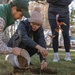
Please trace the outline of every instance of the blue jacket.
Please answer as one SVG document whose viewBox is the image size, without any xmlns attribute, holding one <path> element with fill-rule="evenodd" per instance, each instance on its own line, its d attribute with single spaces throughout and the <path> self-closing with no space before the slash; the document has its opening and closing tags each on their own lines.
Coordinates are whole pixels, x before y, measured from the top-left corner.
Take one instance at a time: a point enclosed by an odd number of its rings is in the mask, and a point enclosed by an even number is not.
<svg viewBox="0 0 75 75">
<path fill-rule="evenodd" d="M 37 31 L 34 31 L 34 32 L 31 29 L 30 23 L 28 22 L 28 20 L 25 20 L 25 21 L 21 21 L 21 23 L 19 24 L 18 28 L 15 34 L 17 33 L 18 30 L 20 30 L 21 31 L 21 35 L 23 35 L 21 36 L 21 42 L 23 42 L 26 46 L 29 46 L 35 48 L 35 47 L 38 43 L 40 45 L 43 47 L 46 48 L 46 43 L 44 37 L 43 29 L 42 26 Z M 32 39 L 33 38 L 33 40 Z M 34 40 L 34 41 L 33 41 Z"/>
</svg>

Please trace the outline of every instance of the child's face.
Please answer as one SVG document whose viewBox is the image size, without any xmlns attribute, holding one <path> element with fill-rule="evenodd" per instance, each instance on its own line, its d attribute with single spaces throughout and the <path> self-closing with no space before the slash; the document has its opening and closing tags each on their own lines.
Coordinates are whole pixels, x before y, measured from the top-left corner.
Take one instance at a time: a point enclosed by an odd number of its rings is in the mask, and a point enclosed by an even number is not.
<svg viewBox="0 0 75 75">
<path fill-rule="evenodd" d="M 41 25 L 36 23 L 30 23 L 33 31 L 34 31 L 38 30 Z"/>
</svg>

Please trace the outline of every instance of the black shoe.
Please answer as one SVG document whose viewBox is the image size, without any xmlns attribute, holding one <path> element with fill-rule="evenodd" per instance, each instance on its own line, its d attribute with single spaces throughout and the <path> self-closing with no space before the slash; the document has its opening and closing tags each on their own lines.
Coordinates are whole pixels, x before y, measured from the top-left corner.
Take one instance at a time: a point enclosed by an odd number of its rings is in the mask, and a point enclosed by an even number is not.
<svg viewBox="0 0 75 75">
<path fill-rule="evenodd" d="M 30 65 L 34 65 L 31 63 L 30 61 Z"/>
</svg>

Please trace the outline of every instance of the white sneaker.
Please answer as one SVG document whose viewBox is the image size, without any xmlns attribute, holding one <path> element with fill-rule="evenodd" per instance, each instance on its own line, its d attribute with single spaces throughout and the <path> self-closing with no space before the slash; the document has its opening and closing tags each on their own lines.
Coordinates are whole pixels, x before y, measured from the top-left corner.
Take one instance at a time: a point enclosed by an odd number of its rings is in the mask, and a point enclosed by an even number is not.
<svg viewBox="0 0 75 75">
<path fill-rule="evenodd" d="M 67 54 L 66 55 L 65 60 L 68 61 L 72 61 L 69 53 Z"/>
<path fill-rule="evenodd" d="M 58 55 L 54 55 L 53 63 L 54 62 L 58 62 L 59 60 L 59 56 Z"/>
</svg>

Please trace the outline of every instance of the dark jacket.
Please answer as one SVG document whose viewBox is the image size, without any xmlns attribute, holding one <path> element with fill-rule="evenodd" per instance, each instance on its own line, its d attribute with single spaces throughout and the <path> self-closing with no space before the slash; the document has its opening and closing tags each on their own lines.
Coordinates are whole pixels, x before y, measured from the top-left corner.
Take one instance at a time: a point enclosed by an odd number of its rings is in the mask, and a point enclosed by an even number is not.
<svg viewBox="0 0 75 75">
<path fill-rule="evenodd" d="M 12 39 L 12 42 L 13 42 L 13 39 L 15 35 L 17 35 L 19 30 L 21 35 L 21 41 L 20 41 L 20 44 L 21 42 L 25 44 L 25 46 L 30 46 L 30 47 L 33 47 L 34 49 L 37 44 L 41 45 L 43 47 L 46 48 L 46 43 L 44 37 L 43 29 L 42 26 L 37 31 L 33 31 L 31 29 L 30 23 L 28 22 L 28 20 L 22 21 L 20 23 L 16 31 L 10 40 Z M 15 42 L 18 39 L 18 37 L 15 38 Z M 33 40 L 32 40 L 33 37 Z M 10 43 L 13 44 L 13 43 Z M 33 41 L 34 40 L 34 41 Z"/>
<path fill-rule="evenodd" d="M 69 10 L 68 5 L 73 1 L 71 0 L 47 0 L 48 4 L 49 2 L 48 14 L 48 18 L 51 19 L 55 19 L 57 13 L 58 14 L 61 16 L 58 18 L 63 19 L 69 19 Z"/>
<path fill-rule="evenodd" d="M 8 44 L 10 44 L 8 46 L 10 45 L 11 47 L 13 47 L 13 44 L 14 46 L 18 46 L 21 45 L 22 42 L 26 48 L 26 46 L 29 46 L 29 47 L 35 48 L 36 45 L 39 44 L 41 46 L 45 48 L 46 48 L 46 43 L 44 37 L 43 29 L 42 26 L 37 31 L 32 31 L 31 26 L 30 26 L 30 23 L 28 22 L 28 20 L 22 21 L 20 23 L 14 35 L 12 36 L 12 38 L 10 39 Z M 17 42 L 18 42 L 18 45 Z M 33 41 L 33 40 L 35 40 Z M 19 32 L 19 33 L 18 33 Z M 15 43 L 16 42 L 16 43 Z M 14 44 L 15 44 L 15 45 Z"/>
</svg>

